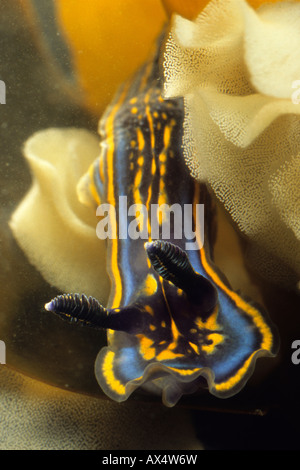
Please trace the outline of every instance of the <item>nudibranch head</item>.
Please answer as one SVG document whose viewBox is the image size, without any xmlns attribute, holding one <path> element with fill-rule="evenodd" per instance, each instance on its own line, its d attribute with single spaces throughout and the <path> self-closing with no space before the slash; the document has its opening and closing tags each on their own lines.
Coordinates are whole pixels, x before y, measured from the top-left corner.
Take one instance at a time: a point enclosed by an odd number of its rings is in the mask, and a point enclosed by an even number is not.
<svg viewBox="0 0 300 470">
<path fill-rule="evenodd" d="M 262 312 L 236 294 L 229 295 L 223 283 L 216 287 L 212 280 L 195 272 L 186 254 L 179 247 L 168 242 L 160 240 L 144 244 L 147 254 L 156 275 L 157 288 L 152 295 L 140 295 L 136 303 L 132 305 L 113 309 L 106 309 L 95 299 L 72 294 L 56 297 L 44 307 L 67 320 L 98 328 L 107 328 L 110 332 L 109 346 L 100 350 L 95 363 L 95 373 L 100 386 L 109 397 L 120 402 L 126 400 L 136 388 L 141 387 L 153 393 L 162 393 L 164 405 L 174 406 L 183 394 L 195 393 L 203 384 L 203 377 L 206 378 L 210 392 L 215 396 L 223 398 L 234 395 L 242 388 L 253 371 L 256 359 L 262 355 L 273 355 L 277 352 L 276 334 L 272 325 L 266 323 Z"/>
<path fill-rule="evenodd" d="M 157 294 L 146 298 L 143 309 L 148 317 L 149 326 L 134 336 L 123 333 L 116 334 L 111 337 L 109 347 L 103 349 L 99 352 L 95 365 L 96 376 L 100 385 L 106 394 L 117 401 L 126 400 L 133 391 L 140 386 L 154 393 L 162 393 L 163 403 L 167 406 L 174 406 L 182 395 L 193 393 L 203 387 L 203 377 L 206 379 L 210 393 L 221 398 L 227 398 L 241 390 L 253 372 L 256 359 L 260 356 L 271 356 L 276 354 L 278 347 L 275 329 L 265 319 L 263 312 L 234 293 L 220 281 L 216 286 L 212 279 L 205 278 L 189 269 L 186 259 L 177 247 L 170 247 L 168 243 L 158 242 L 169 252 L 179 251 L 177 268 L 183 261 L 185 274 L 182 278 L 169 268 L 170 259 L 165 258 L 165 253 L 160 257 L 164 259 L 162 270 L 160 272 L 161 263 L 152 262 L 152 267 L 164 277 L 160 281 L 160 299 Z M 186 282 L 180 283 L 184 277 Z M 151 245 L 147 250 L 149 255 Z"/>
</svg>

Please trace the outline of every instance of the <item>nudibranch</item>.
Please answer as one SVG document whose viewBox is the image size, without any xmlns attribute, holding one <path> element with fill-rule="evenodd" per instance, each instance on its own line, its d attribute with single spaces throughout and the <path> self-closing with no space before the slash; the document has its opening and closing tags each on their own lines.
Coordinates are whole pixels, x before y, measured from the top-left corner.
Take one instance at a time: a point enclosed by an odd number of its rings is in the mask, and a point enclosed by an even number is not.
<svg viewBox="0 0 300 470">
<path fill-rule="evenodd" d="M 101 349 L 95 361 L 95 375 L 102 390 L 111 398 L 119 402 L 126 400 L 138 387 L 155 394 L 162 394 L 163 403 L 168 406 L 174 406 L 182 395 L 196 392 L 206 379 L 210 393 L 218 397 L 229 397 L 240 391 L 252 373 L 258 356 L 274 356 L 278 348 L 275 329 L 265 312 L 233 290 L 212 261 L 211 244 L 214 234 L 214 205 L 206 186 L 192 179 L 182 154 L 183 103 L 181 99 L 167 100 L 163 99 L 159 49 L 134 78 L 123 85 L 100 121 L 101 148 L 100 155 L 77 185 L 81 202 L 99 207 L 106 204 L 109 222 L 119 236 L 107 238 L 107 269 L 111 282 L 111 290 L 107 306 L 101 305 L 96 299 L 80 294 L 66 294 L 55 297 L 44 308 L 66 320 L 91 327 L 107 329 L 107 346 Z M 124 196 L 128 207 L 135 207 L 140 212 L 133 236 L 129 237 L 129 223 L 122 207 Z M 171 214 L 174 205 L 185 216 L 184 223 L 189 223 L 189 233 L 177 234 L 175 224 L 175 212 Z M 198 227 L 198 209 L 204 205 L 204 226 Z M 153 237 L 153 224 L 161 229 L 158 238 Z M 161 233 L 166 219 L 170 233 Z M 150 211 L 153 206 L 158 210 Z"/>
</svg>

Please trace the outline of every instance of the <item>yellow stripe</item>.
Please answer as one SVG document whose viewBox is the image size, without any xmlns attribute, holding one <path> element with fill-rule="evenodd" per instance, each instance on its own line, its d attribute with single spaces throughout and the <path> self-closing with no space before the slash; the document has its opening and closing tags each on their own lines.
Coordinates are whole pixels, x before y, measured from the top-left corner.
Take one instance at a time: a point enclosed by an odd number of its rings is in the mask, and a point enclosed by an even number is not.
<svg viewBox="0 0 300 470">
<path fill-rule="evenodd" d="M 163 139 L 164 143 L 164 147 L 162 151 L 159 156 L 160 166 L 160 180 L 159 195 L 158 204 L 160 205 L 167 204 L 168 202 L 167 194 L 164 180 L 163 176 L 166 172 L 167 151 L 170 145 L 172 134 L 172 130 L 177 121 L 172 120 L 169 125 L 165 126 Z M 160 224 L 164 219 L 162 218 L 166 215 L 163 212 L 160 217 Z"/>
<path fill-rule="evenodd" d="M 143 173 L 141 168 L 140 167 L 136 173 L 135 177 L 134 186 L 136 190 L 138 189 L 141 183 L 142 179 L 142 177 Z M 139 202 L 141 202 L 140 198 L 138 201 Z"/>
<path fill-rule="evenodd" d="M 171 135 L 174 123 L 172 122 L 173 125 L 166 125 L 164 131 L 164 150 L 166 150 L 169 146 L 171 138 Z"/>
<path fill-rule="evenodd" d="M 168 349 L 169 350 L 174 349 L 177 347 L 178 343 L 178 339 L 181 335 L 173 319 L 169 304 L 167 298 L 162 278 L 159 278 L 160 283 L 166 306 L 167 306 L 168 311 L 171 323 L 171 330 L 173 338 L 173 342 L 169 344 Z M 180 357 L 179 353 L 176 357 Z"/>
<path fill-rule="evenodd" d="M 141 184 L 143 173 L 143 172 L 142 168 L 138 168 L 135 175 L 133 191 L 133 198 L 135 203 L 138 204 L 143 204 L 142 198 L 141 195 L 139 188 Z"/>
<path fill-rule="evenodd" d="M 116 354 L 112 351 L 108 351 L 104 359 L 102 367 L 102 372 L 107 384 L 111 389 L 113 391 L 119 395 L 124 395 L 126 391 L 125 386 L 117 379 L 115 377 L 113 370 L 113 363 L 115 355 Z"/>
<path fill-rule="evenodd" d="M 99 175 L 102 182 L 103 184 L 105 180 L 104 171 L 104 163 L 103 152 L 101 152 L 99 160 Z"/>
<path fill-rule="evenodd" d="M 191 342 L 188 343 L 190 347 L 194 350 L 194 352 L 198 355 L 200 354 L 199 349 L 199 347 L 195 344 Z"/>
<path fill-rule="evenodd" d="M 151 143 L 152 155 L 154 159 L 155 140 L 155 136 L 154 131 L 153 121 L 149 104 L 151 90 L 146 94 L 145 99 L 145 103 L 146 105 L 145 110 L 149 125 L 150 131 L 150 136 L 151 140 L 150 141 Z"/>
<path fill-rule="evenodd" d="M 114 192 L 114 153 L 115 149 L 114 136 L 114 121 L 116 114 L 125 100 L 130 83 L 127 83 L 123 90 L 117 103 L 114 105 L 110 114 L 107 118 L 105 126 L 105 132 L 108 137 L 107 158 L 107 202 L 116 208 L 116 204 Z M 114 290 L 113 299 L 111 303 L 112 308 L 118 307 L 120 305 L 122 296 L 122 281 L 118 264 L 118 240 L 116 238 L 111 240 L 111 257 L 110 255 L 111 270 L 114 280 Z"/>
<path fill-rule="evenodd" d="M 138 147 L 141 152 L 143 150 L 145 145 L 145 141 L 143 133 L 140 128 L 137 129 L 137 133 Z"/>
<path fill-rule="evenodd" d="M 156 357 L 157 361 L 165 361 L 172 360 L 184 357 L 184 355 L 175 353 L 172 351 L 168 349 L 167 349 L 165 350 L 164 350 Z"/>
<path fill-rule="evenodd" d="M 183 376 L 193 375 L 194 374 L 200 370 L 200 368 L 190 369 L 180 369 L 172 367 L 170 367 L 170 369 L 178 373 Z"/>
<path fill-rule="evenodd" d="M 150 93 L 148 93 L 145 98 L 145 103 L 146 105 L 145 110 L 147 118 L 149 124 L 150 134 L 150 143 L 152 152 L 151 173 L 152 177 L 154 176 L 156 169 L 155 154 L 154 149 L 155 151 L 155 138 L 153 122 L 150 106 L 149 105 Z M 148 213 L 148 220 L 147 222 L 149 238 L 149 242 L 152 241 L 151 234 L 151 224 L 149 214 L 149 206 L 151 201 L 152 193 L 152 181 L 151 179 L 149 186 L 148 193 L 148 197 L 146 202 L 146 206 Z M 150 267 L 149 262 L 148 265 Z"/>
<path fill-rule="evenodd" d="M 204 246 L 200 251 L 201 260 L 203 268 L 217 286 L 221 288 L 236 305 L 236 306 L 244 311 L 248 315 L 252 318 L 254 322 L 257 327 L 261 332 L 263 337 L 262 346 L 261 344 L 262 349 L 271 350 L 272 345 L 273 341 L 272 334 L 270 328 L 266 324 L 262 316 L 258 310 L 249 304 L 236 293 L 229 289 L 222 281 L 218 275 L 213 269 L 207 261 Z M 200 190 L 199 185 L 196 185 L 195 198 L 197 202 L 199 199 L 199 192 Z M 198 242 L 200 245 L 199 233 L 197 233 L 196 236 Z M 194 207 L 195 211 L 196 204 L 195 202 Z"/>
<path fill-rule="evenodd" d="M 256 353 L 257 352 L 253 352 L 250 357 L 246 360 L 242 367 L 239 369 L 237 373 L 226 381 L 219 384 L 215 384 L 215 389 L 219 391 L 225 391 L 229 390 L 235 386 L 238 382 L 240 382 L 243 377 L 247 372 L 252 362 L 253 357 Z"/>
<path fill-rule="evenodd" d="M 261 333 L 263 338 L 262 337 L 261 349 L 271 351 L 273 340 L 272 334 L 270 329 L 266 324 L 262 316 L 258 310 L 249 304 L 237 294 L 228 288 L 213 269 L 207 260 L 204 246 L 200 251 L 200 255 L 203 268 L 217 286 L 222 289 L 235 304 L 238 308 L 243 310 L 247 315 L 251 317 L 255 325 Z M 225 390 L 229 390 L 240 381 L 247 372 L 252 361 L 253 356 L 258 351 L 255 351 L 244 363 L 236 373 L 236 374 L 226 381 L 215 386 L 216 390 L 224 391 Z M 199 185 L 195 183 L 194 209 L 195 211 L 197 201 L 199 201 L 200 189 Z M 199 234 L 196 232 L 196 238 L 200 246 Z"/>
</svg>

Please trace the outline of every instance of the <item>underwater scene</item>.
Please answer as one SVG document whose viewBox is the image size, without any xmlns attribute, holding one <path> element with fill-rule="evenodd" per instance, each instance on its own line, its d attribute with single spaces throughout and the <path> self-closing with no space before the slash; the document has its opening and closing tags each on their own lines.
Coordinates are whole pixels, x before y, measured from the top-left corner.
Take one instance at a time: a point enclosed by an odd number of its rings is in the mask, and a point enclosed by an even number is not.
<svg viewBox="0 0 300 470">
<path fill-rule="evenodd" d="M 0 450 L 89 450 L 114 451 L 131 450 L 153 450 L 197 452 L 201 450 L 299 450 L 300 337 L 300 1 L 277 0 L 67 0 L 2 0 L 0 6 L 0 156 L 1 160 L 0 289 Z"/>
</svg>

